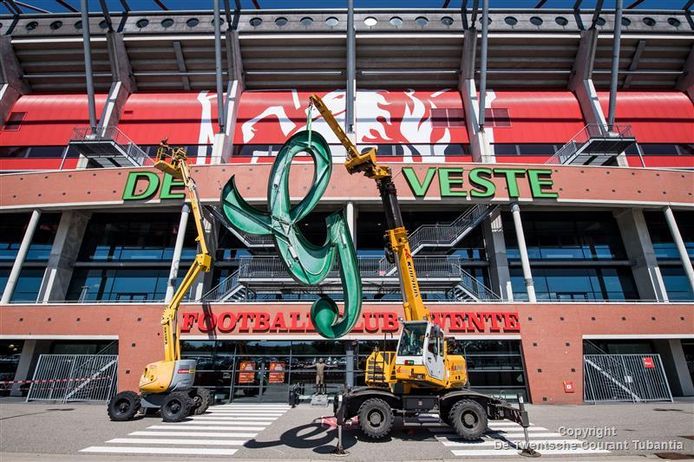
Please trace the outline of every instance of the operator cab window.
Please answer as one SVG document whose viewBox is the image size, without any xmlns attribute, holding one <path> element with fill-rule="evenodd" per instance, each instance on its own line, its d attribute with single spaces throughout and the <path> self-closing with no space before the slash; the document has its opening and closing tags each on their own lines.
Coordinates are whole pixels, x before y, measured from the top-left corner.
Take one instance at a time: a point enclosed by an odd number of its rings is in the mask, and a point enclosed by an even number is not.
<svg viewBox="0 0 694 462">
<path fill-rule="evenodd" d="M 426 321 L 421 323 L 405 323 L 402 332 L 398 351 L 398 356 L 423 356 L 427 325 Z"/>
</svg>

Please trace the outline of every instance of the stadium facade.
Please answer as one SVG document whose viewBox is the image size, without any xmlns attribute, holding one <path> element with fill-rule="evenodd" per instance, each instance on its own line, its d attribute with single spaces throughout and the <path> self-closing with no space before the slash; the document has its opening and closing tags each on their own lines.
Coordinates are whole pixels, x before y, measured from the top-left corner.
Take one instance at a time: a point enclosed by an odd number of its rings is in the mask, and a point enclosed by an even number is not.
<svg viewBox="0 0 694 462">
<path fill-rule="evenodd" d="M 23 394 L 42 354 L 118 354 L 118 389 L 134 388 L 144 365 L 161 357 L 160 318 L 163 306 L 195 255 L 194 231 L 179 182 L 151 168 L 151 157 L 160 140 L 187 147 L 203 204 L 218 206 L 221 188 L 232 175 L 247 201 L 263 207 L 273 158 L 288 137 L 307 126 L 308 95 L 318 92 L 360 147 L 377 146 L 380 158 L 393 169 L 423 291 L 432 312 L 468 359 L 473 387 L 508 396 L 522 394 L 535 403 L 581 403 L 587 395 L 586 354 L 639 354 L 658 359 L 674 396 L 694 395 L 694 104 L 694 25 L 690 11 L 490 10 L 485 28 L 482 10 L 375 10 L 237 11 L 221 10 L 217 31 L 212 11 L 92 12 L 87 29 L 79 12 L 1 15 L 0 175 L 0 352 L 6 393 Z M 314 110 L 312 128 L 328 139 L 335 161 L 331 182 L 318 208 L 302 224 L 306 236 L 319 244 L 325 237 L 324 216 L 343 209 L 356 244 L 364 286 L 364 315 L 352 334 L 332 343 L 314 333 L 307 312 L 319 292 L 339 299 L 340 283 L 336 273 L 319 288 L 301 288 L 289 278 L 268 240 L 238 234 L 210 218 L 208 228 L 215 255 L 214 270 L 198 281 L 180 312 L 184 356 L 198 358 L 197 382 L 215 389 L 217 396 L 285 400 L 289 384 L 312 381 L 312 363 L 324 357 L 331 388 L 364 381 L 360 369 L 373 347 L 393 343 L 402 311 L 399 282 L 383 255 L 383 221 L 379 195 L 370 180 L 349 176 L 340 164 L 345 151 Z M 312 180 L 311 157 L 299 157 L 292 168 L 291 197 L 299 200 Z M 618 392 L 629 380 L 603 371 Z M 270 376 L 271 365 L 279 362 L 286 374 Z M 248 365 L 260 378 L 242 375 Z"/>
</svg>

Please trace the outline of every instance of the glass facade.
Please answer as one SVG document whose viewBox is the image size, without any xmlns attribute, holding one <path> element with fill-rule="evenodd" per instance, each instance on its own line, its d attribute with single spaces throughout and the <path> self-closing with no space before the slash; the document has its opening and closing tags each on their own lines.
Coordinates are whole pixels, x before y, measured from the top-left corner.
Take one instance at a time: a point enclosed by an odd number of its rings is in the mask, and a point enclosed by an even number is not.
<svg viewBox="0 0 694 462">
<path fill-rule="evenodd" d="M 689 301 L 694 300 L 694 293 L 687 277 L 677 248 L 667 223 L 663 212 L 644 212 L 649 233 L 669 300 L 676 301 Z M 681 235 L 688 253 L 690 260 L 694 261 L 694 213 L 690 212 L 675 211 L 674 215 Z"/>
<path fill-rule="evenodd" d="M 35 302 L 38 296 L 45 271 L 59 223 L 60 215 L 55 213 L 43 213 L 40 217 L 12 296 L 11 301 L 17 303 Z M 27 213 L 2 214 L 2 221 L 0 225 L 0 293 L 4 290 L 13 264 L 15 260 L 28 225 L 31 214 Z"/>
<path fill-rule="evenodd" d="M 567 212 L 522 212 L 523 225 L 536 293 L 538 300 L 566 301 L 617 301 L 638 299 L 638 295 L 617 223 L 610 212 L 573 213 Z M 502 214 L 514 300 L 528 301 L 520 260 L 520 255 L 511 214 Z"/>
<path fill-rule="evenodd" d="M 343 387 L 347 379 L 347 363 L 351 357 L 354 362 L 352 382 L 357 386 L 364 385 L 364 371 L 367 358 L 376 346 L 382 351 L 396 349 L 397 339 L 382 340 L 336 341 L 317 340 L 245 341 L 182 341 L 182 357 L 197 360 L 196 385 L 209 387 L 220 401 L 269 401 L 286 402 L 290 385 L 303 386 L 303 394 L 311 395 L 315 392 L 316 364 L 321 358 L 326 365 L 325 382 L 328 393 L 334 393 Z M 472 340 L 457 340 L 451 352 L 464 355 L 467 359 L 472 389 L 512 399 L 519 395 L 527 397 L 527 389 L 520 345 L 520 341 Z"/>
<path fill-rule="evenodd" d="M 9 383 L 1 383 L 3 382 L 14 381 L 16 371 L 20 360 L 24 342 L 21 340 L 0 340 L 0 396 L 9 396 L 13 385 Z M 24 390 L 28 389 L 29 384 L 21 385 Z"/>
<path fill-rule="evenodd" d="M 94 214 L 88 224 L 68 290 L 67 299 L 71 301 L 108 301 L 117 302 L 162 301 L 165 297 L 171 262 L 178 230 L 180 213 L 138 213 L 136 214 Z M 195 256 L 196 251 L 194 223 L 189 223 L 186 230 L 177 283 L 181 280 Z"/>
</svg>

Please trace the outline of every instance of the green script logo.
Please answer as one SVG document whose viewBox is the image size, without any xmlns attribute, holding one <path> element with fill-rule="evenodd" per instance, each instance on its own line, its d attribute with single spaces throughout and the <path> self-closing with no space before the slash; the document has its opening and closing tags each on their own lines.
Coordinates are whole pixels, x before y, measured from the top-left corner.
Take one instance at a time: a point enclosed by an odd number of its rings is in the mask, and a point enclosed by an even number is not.
<svg viewBox="0 0 694 462">
<path fill-rule="evenodd" d="M 441 197 L 464 197 L 469 196 L 473 198 L 494 198 L 497 188 L 497 181 L 503 180 L 508 191 L 508 198 L 520 198 L 520 191 L 518 182 L 520 178 L 527 178 L 530 188 L 532 198 L 558 198 L 558 193 L 553 190 L 552 169 L 489 168 L 474 168 L 469 170 L 466 181 L 464 168 L 435 167 L 429 167 L 425 173 L 424 178 L 420 179 L 413 167 L 403 167 L 402 172 L 413 194 L 417 197 L 423 197 L 427 194 L 435 176 L 438 176 L 439 187 Z M 472 186 L 470 190 L 465 189 L 466 184 Z"/>
<path fill-rule="evenodd" d="M 176 189 L 183 189 L 185 186 L 183 181 L 175 179 L 170 175 L 165 172 L 161 178 L 156 172 L 142 171 L 136 171 L 134 172 L 129 172 L 123 192 L 122 198 L 124 201 L 137 200 L 146 200 L 152 198 L 160 189 L 161 183 L 160 199 L 181 199 L 185 198 L 185 192 L 175 192 Z M 137 188 L 143 188 L 140 192 Z"/>
<path fill-rule="evenodd" d="M 313 245 L 304 237 L 298 225 L 315 207 L 327 188 L 332 170 L 332 158 L 328 144 L 318 132 L 302 131 L 289 138 L 280 151 L 272 167 L 268 184 L 268 213 L 257 209 L 247 203 L 238 191 L 233 175 L 223 189 L 221 199 L 223 211 L 230 224 L 242 232 L 258 235 L 272 235 L 279 254 L 290 275 L 298 282 L 305 285 L 314 286 L 325 280 L 337 259 L 344 297 L 344 312 L 341 319 L 337 305 L 329 296 L 323 295 L 312 304 L 311 319 L 317 331 L 326 338 L 338 338 L 350 332 L 360 317 L 362 301 L 361 279 L 354 246 L 342 211 L 326 217 L 327 239 L 322 246 Z M 289 175 L 291 163 L 294 157 L 303 152 L 310 154 L 315 164 L 313 180 L 308 192 L 300 202 L 292 206 L 289 191 Z"/>
</svg>

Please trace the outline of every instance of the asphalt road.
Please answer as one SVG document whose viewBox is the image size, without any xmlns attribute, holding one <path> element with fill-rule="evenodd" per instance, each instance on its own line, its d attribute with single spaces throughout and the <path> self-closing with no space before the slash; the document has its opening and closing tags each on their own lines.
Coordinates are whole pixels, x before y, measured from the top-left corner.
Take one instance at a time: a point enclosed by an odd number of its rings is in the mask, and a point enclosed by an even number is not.
<svg viewBox="0 0 694 462">
<path fill-rule="evenodd" d="M 9 399 L 0 399 L 0 458 L 1 462 L 46 460 L 67 461 L 175 460 L 344 460 L 355 461 L 496 460 L 503 455 L 503 460 L 520 460 L 512 443 L 522 440 L 517 426 L 507 422 L 491 422 L 492 433 L 474 444 L 462 442 L 440 425 L 434 416 L 424 416 L 412 426 L 397 425 L 391 436 L 383 441 L 369 441 L 355 428 L 345 428 L 343 442 L 349 456 L 339 457 L 332 454 L 336 443 L 336 429 L 331 425 L 330 408 L 303 405 L 293 409 L 280 405 L 260 405 L 238 404 L 212 407 L 207 415 L 176 424 L 163 424 L 158 416 L 122 423 L 109 422 L 104 404 L 29 404 Z M 661 460 L 654 453 L 694 454 L 694 402 L 565 406 L 528 406 L 531 417 L 531 442 L 543 455 L 542 459 L 583 460 L 609 459 L 616 460 Z"/>
</svg>

